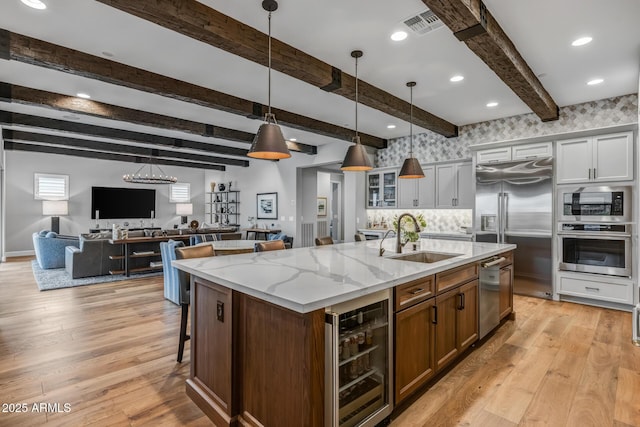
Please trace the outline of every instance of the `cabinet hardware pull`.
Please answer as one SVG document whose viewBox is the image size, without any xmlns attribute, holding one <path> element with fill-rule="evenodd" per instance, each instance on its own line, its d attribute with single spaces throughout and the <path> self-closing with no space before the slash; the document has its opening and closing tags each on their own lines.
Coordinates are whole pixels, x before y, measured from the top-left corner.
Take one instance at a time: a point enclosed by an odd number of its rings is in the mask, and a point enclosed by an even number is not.
<svg viewBox="0 0 640 427">
<path fill-rule="evenodd" d="M 434 315 L 432 322 L 432 323 L 437 325 L 438 322 L 437 321 L 438 316 L 437 315 L 437 306 L 432 306 Z"/>
<path fill-rule="evenodd" d="M 600 291 L 600 288 L 592 287 L 585 286 L 585 289 L 588 290 L 594 290 L 598 292 Z"/>
<path fill-rule="evenodd" d="M 465 309 L 466 305 L 466 294 L 462 293 L 464 294 L 460 294 L 462 295 L 462 309 Z"/>
<path fill-rule="evenodd" d="M 420 288 L 416 289 L 410 292 L 413 295 L 415 295 L 423 292 L 424 290 L 423 288 Z"/>
<path fill-rule="evenodd" d="M 459 298 L 459 301 L 458 310 L 463 310 L 464 308 L 463 298 L 463 294 L 458 294 Z"/>
<path fill-rule="evenodd" d="M 596 168 L 594 168 L 593 171 L 593 178 L 595 179 L 597 178 L 596 173 Z"/>
<path fill-rule="evenodd" d="M 481 264 L 482 268 L 488 268 L 499 264 L 507 260 L 506 259 L 505 257 L 501 257 L 485 263 Z"/>
<path fill-rule="evenodd" d="M 591 168 L 589 168 L 588 173 L 588 179 L 591 179 Z"/>
</svg>

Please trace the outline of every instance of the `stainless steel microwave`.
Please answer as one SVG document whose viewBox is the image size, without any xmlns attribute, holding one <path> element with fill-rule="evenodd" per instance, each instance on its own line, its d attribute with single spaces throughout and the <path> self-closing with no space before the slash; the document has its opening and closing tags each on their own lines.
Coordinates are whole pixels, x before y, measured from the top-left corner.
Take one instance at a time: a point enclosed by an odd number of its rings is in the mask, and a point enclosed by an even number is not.
<svg viewBox="0 0 640 427">
<path fill-rule="evenodd" d="M 561 221 L 609 222 L 631 222 L 632 218 L 631 205 L 632 190 L 630 186 L 611 187 L 605 186 L 598 187 L 562 188 L 558 188 L 558 206 Z"/>
</svg>

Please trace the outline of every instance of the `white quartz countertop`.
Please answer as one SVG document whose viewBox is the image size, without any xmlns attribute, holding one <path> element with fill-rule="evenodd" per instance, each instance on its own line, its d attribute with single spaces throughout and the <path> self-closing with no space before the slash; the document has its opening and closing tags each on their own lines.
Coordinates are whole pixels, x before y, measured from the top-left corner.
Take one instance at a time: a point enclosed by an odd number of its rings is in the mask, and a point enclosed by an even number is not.
<svg viewBox="0 0 640 427">
<path fill-rule="evenodd" d="M 391 288 L 400 284 L 495 255 L 517 247 L 512 244 L 500 244 L 421 239 L 417 250 L 453 254 L 457 255 L 447 260 L 431 263 L 394 260 L 395 239 L 388 239 L 384 242 L 385 256 L 379 257 L 379 240 L 275 251 L 172 261 L 173 265 L 196 276 L 297 312 L 304 313 L 354 299 L 378 291 Z M 402 253 L 412 252 L 407 244 Z"/>
</svg>

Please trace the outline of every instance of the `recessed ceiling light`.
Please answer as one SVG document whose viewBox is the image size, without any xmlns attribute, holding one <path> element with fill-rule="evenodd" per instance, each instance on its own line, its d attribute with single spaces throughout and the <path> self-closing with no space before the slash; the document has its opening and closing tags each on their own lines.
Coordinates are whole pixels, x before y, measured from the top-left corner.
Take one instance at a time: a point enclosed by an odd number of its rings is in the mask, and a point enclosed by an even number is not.
<svg viewBox="0 0 640 427">
<path fill-rule="evenodd" d="M 32 8 L 42 10 L 46 9 L 46 4 L 39 0 L 21 0 L 22 3 Z"/>
<path fill-rule="evenodd" d="M 450 78 L 451 83 L 452 82 L 458 82 L 463 80 L 464 78 L 464 76 L 460 75 L 456 75 Z"/>
<path fill-rule="evenodd" d="M 499 105 L 498 102 L 492 101 L 494 102 L 490 102 L 485 105 L 490 108 L 495 107 Z"/>
<path fill-rule="evenodd" d="M 602 83 L 604 80 L 601 78 L 595 78 L 597 79 L 593 79 L 587 82 L 588 85 L 596 85 Z"/>
<path fill-rule="evenodd" d="M 592 40 L 592 38 L 587 36 L 586 37 L 582 37 L 577 39 L 572 42 L 572 46 L 576 47 L 579 46 L 585 45 L 591 42 Z"/>
<path fill-rule="evenodd" d="M 396 125 L 394 124 L 389 124 L 388 126 L 387 124 L 387 129 L 395 129 L 396 127 Z"/>
<path fill-rule="evenodd" d="M 77 95 L 76 96 L 80 98 L 86 99 L 90 99 L 92 97 L 88 94 L 84 93 L 77 93 Z"/>
<path fill-rule="evenodd" d="M 390 36 L 391 40 L 396 41 L 401 41 L 407 38 L 408 35 L 407 32 L 403 31 L 396 31 Z"/>
<path fill-rule="evenodd" d="M 297 138 L 289 138 L 289 140 L 293 142 L 297 141 Z"/>
</svg>

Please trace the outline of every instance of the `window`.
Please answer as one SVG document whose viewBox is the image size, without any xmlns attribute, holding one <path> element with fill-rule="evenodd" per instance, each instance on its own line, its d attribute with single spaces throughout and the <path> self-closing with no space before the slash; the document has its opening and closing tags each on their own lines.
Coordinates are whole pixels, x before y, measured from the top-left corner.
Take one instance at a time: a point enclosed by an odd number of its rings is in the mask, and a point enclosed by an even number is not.
<svg viewBox="0 0 640 427">
<path fill-rule="evenodd" d="M 169 197 L 171 203 L 187 203 L 191 201 L 190 192 L 190 183 L 177 183 L 170 185 L 170 193 Z"/>
<path fill-rule="evenodd" d="M 67 175 L 44 174 L 40 173 L 34 173 L 34 198 L 37 200 L 69 200 L 69 176 Z"/>
</svg>

